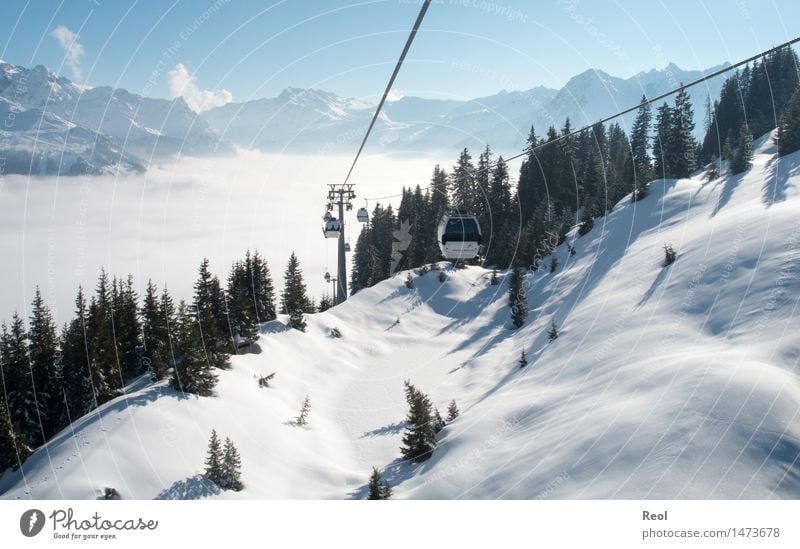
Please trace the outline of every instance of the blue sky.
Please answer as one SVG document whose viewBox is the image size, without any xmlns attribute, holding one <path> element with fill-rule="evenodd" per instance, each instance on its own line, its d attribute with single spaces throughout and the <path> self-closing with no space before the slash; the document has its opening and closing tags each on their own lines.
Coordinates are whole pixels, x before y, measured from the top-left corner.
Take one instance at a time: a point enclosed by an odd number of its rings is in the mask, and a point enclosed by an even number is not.
<svg viewBox="0 0 800 549">
<path fill-rule="evenodd" d="M 0 59 L 27 66 L 44 64 L 66 76 L 81 75 L 89 85 L 116 85 L 137 93 L 169 98 L 168 72 L 182 62 L 200 90 L 228 90 L 235 101 L 276 95 L 286 86 L 323 88 L 349 97 L 372 98 L 382 91 L 420 5 L 418 0 L 295 0 L 273 1 L 237 0 L 63 0 L 4 0 L 0 29 Z M 672 62 L 692 70 L 741 58 L 793 37 L 800 19 L 800 2 L 736 0 L 607 1 L 435 0 L 395 87 L 406 95 L 463 98 L 493 94 L 502 89 L 525 89 L 539 85 L 561 87 L 569 77 L 592 67 L 625 77 Z M 82 50 L 72 57 L 73 67 L 52 32 L 59 26 L 75 33 Z"/>
</svg>

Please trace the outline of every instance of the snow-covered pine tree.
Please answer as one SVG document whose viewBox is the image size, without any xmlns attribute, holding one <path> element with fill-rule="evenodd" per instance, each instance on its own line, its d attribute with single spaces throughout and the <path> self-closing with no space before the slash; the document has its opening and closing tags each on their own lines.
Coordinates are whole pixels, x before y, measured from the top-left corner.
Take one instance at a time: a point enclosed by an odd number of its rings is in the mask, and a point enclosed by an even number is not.
<svg viewBox="0 0 800 549">
<path fill-rule="evenodd" d="M 548 332 L 548 342 L 552 342 L 556 340 L 559 336 L 559 333 L 554 319 L 552 319 L 551 322 L 551 327 L 549 331 Z"/>
<path fill-rule="evenodd" d="M 493 269 L 491 274 L 490 277 L 490 285 L 498 285 L 499 283 L 499 279 L 497 275 L 497 268 Z"/>
<path fill-rule="evenodd" d="M 523 284 L 523 279 L 520 268 L 514 267 L 512 271 L 509 289 L 509 304 L 511 311 L 512 325 L 516 328 L 520 328 L 525 322 L 528 313 L 527 300 Z"/>
<path fill-rule="evenodd" d="M 432 403 L 427 395 L 417 390 L 410 382 L 405 382 L 406 399 L 409 406 L 409 410 L 406 419 L 407 427 L 402 439 L 401 451 L 403 458 L 415 463 L 426 460 L 431 456 L 437 445 Z"/>
<path fill-rule="evenodd" d="M 309 304 L 309 300 L 307 295 L 301 267 L 298 259 L 293 251 L 288 262 L 284 277 L 284 289 L 282 297 L 284 312 L 289 315 L 289 326 L 300 331 L 305 331 L 306 323 L 303 315 L 308 308 Z"/>
<path fill-rule="evenodd" d="M 665 244 L 663 248 L 665 253 L 664 266 L 668 266 L 672 264 L 677 259 L 677 254 L 671 244 Z"/>
<path fill-rule="evenodd" d="M 204 476 L 210 481 L 220 487 L 223 487 L 223 452 L 219 438 L 215 429 L 212 429 L 209 442 L 205 464 L 205 469 Z"/>
<path fill-rule="evenodd" d="M 444 419 L 441 415 L 437 407 L 434 406 L 434 430 L 437 435 L 447 425 Z"/>
<path fill-rule="evenodd" d="M 381 475 L 377 468 L 373 467 L 373 471 L 370 477 L 368 486 L 369 490 L 367 498 L 369 500 L 385 500 L 390 499 L 392 492 L 392 488 L 383 480 Z"/>
<path fill-rule="evenodd" d="M 554 273 L 557 269 L 559 264 L 557 258 L 553 256 L 550 263 L 550 273 Z"/>
<path fill-rule="evenodd" d="M 35 448 L 37 444 L 41 444 L 42 432 L 37 411 L 36 395 L 31 376 L 26 332 L 24 322 L 15 311 L 9 328 L 4 322 L 0 339 L 0 360 L 3 370 L 6 394 L 6 400 L 12 424 L 15 425 L 25 445 Z"/>
<path fill-rule="evenodd" d="M 448 406 L 448 410 L 447 423 L 454 421 L 459 415 L 459 411 L 455 399 L 452 399 Z"/>
<path fill-rule="evenodd" d="M 520 355 L 520 359 L 518 360 L 518 364 L 519 368 L 523 368 L 527 366 L 528 362 L 525 351 L 523 348 Z"/>
<path fill-rule="evenodd" d="M 414 280 L 410 270 L 408 271 L 404 284 L 407 289 L 414 289 L 415 285 L 414 284 Z"/>
<path fill-rule="evenodd" d="M 307 425 L 308 421 L 308 416 L 311 410 L 310 397 L 308 394 L 303 401 L 299 415 L 295 419 L 295 424 L 299 426 L 303 426 Z"/>
<path fill-rule="evenodd" d="M 236 491 L 242 490 L 243 486 L 241 479 L 241 459 L 239 453 L 231 439 L 226 437 L 223 453 L 223 457 L 221 467 L 221 483 L 220 487 Z"/>
</svg>

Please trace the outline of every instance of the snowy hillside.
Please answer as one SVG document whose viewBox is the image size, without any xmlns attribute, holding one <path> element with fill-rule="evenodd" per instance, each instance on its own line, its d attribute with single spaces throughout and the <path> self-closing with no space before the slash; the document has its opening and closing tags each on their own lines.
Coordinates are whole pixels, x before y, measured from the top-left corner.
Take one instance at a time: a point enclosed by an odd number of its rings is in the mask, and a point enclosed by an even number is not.
<svg viewBox="0 0 800 549">
<path fill-rule="evenodd" d="M 144 379 L 131 385 L 129 394 L 80 419 L 29 458 L 23 469 L 0 478 L 2 498 L 95 498 L 107 487 L 115 487 L 124 498 L 362 498 L 372 465 L 384 470 L 397 498 L 800 498 L 800 405 L 798 296 L 800 292 L 800 152 L 777 160 L 771 139 L 758 141 L 753 168 L 745 174 L 706 182 L 704 178 L 653 181 L 650 197 L 634 204 L 625 200 L 581 239 L 570 233 L 574 256 L 563 245 L 555 253 L 560 266 L 553 275 L 546 269 L 527 275 L 529 320 L 520 330 L 510 330 L 506 275 L 496 287 L 489 284 L 489 271 L 476 267 L 447 272 L 448 280 L 440 282 L 435 271 L 416 277 L 414 290 L 404 287 L 405 272 L 364 291 L 331 311 L 309 316 L 307 333 L 288 330 L 278 321 L 261 326 L 260 353 L 232 357 L 232 369 L 221 372 L 216 398 L 182 397 L 164 385 L 148 386 Z M 405 378 L 430 395 L 441 411 L 455 398 L 462 415 L 440 432 L 440 444 L 430 460 L 414 468 L 397 461 L 406 407 L 402 385 Z M 200 478 L 210 429 L 233 439 L 242 454 L 244 491 L 216 493 Z M 313 407 L 306 428 L 291 425 L 307 393 Z M 676 263 L 663 267 L 663 244 L 671 242 L 678 254 Z M 271 388 L 259 388 L 255 377 L 277 372 Z M 546 333 L 554 319 L 561 336 L 548 345 Z M 529 364 L 521 370 L 516 363 L 524 348 Z M 343 337 L 329 336 L 335 326 Z"/>
</svg>

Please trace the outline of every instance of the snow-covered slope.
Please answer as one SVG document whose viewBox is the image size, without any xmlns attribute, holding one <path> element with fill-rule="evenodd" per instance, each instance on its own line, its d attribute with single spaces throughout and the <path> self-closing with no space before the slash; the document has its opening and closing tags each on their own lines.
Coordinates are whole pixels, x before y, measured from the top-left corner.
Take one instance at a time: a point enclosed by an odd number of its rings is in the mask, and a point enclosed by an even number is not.
<svg viewBox="0 0 800 549">
<path fill-rule="evenodd" d="M 125 498 L 362 498 L 372 465 L 383 469 L 398 498 L 797 498 L 800 494 L 800 407 L 798 296 L 800 292 L 800 152 L 777 160 L 770 139 L 759 141 L 753 169 L 745 174 L 707 182 L 702 178 L 654 181 L 650 196 L 635 204 L 624 201 L 582 238 L 569 235 L 577 253 L 570 257 L 564 245 L 555 252 L 560 267 L 553 275 L 546 269 L 527 275 L 529 320 L 516 332 L 508 327 L 506 274 L 497 287 L 489 285 L 489 272 L 477 266 L 450 272 L 442 284 L 434 272 L 415 277 L 415 290 L 404 287 L 404 272 L 359 294 L 325 314 L 310 315 L 307 333 L 287 330 L 279 321 L 262 326 L 261 353 L 233 357 L 231 370 L 221 372 L 216 398 L 183 397 L 162 385 L 133 384 L 128 395 L 79 420 L 29 459 L 22 470 L 0 478 L 4 498 L 92 498 L 111 485 Z M 453 397 L 463 413 L 440 434 L 440 445 L 430 460 L 414 468 L 397 461 L 405 411 L 403 382 L 406 378 L 429 394 L 442 411 Z M 211 428 L 233 439 L 242 453 L 244 491 L 218 493 L 199 477 Z M 307 428 L 290 424 L 308 393 L 313 407 Z M 662 265 L 664 243 L 672 243 L 679 256 L 669 268 Z M 255 376 L 277 372 L 272 387 L 259 389 Z M 554 319 L 561 336 L 548 345 L 546 333 Z M 524 348 L 529 364 L 521 370 L 516 362 Z M 334 326 L 342 332 L 340 340 L 329 336 Z"/>
</svg>

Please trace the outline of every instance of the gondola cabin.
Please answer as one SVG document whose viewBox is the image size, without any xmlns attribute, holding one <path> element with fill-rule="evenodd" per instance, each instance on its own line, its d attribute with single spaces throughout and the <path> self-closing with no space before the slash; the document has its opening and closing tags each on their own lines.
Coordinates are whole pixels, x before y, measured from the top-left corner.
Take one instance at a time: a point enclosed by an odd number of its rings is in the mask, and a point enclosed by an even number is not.
<svg viewBox="0 0 800 549">
<path fill-rule="evenodd" d="M 441 252 L 445 259 L 452 260 L 463 260 L 476 258 L 480 255 L 481 241 L 481 230 L 477 218 L 474 216 L 456 213 L 448 213 L 442 219 L 438 228 L 438 239 Z"/>
<path fill-rule="evenodd" d="M 324 236 L 327 238 L 339 238 L 342 229 L 341 222 L 336 218 L 332 217 L 325 221 L 323 228 Z"/>
</svg>

